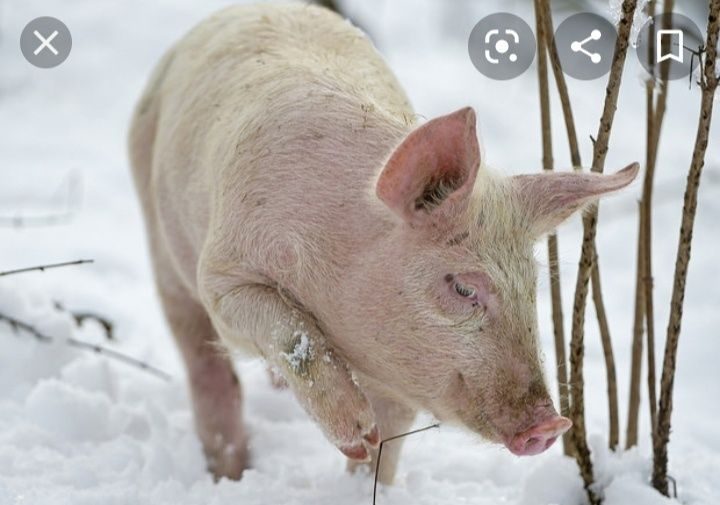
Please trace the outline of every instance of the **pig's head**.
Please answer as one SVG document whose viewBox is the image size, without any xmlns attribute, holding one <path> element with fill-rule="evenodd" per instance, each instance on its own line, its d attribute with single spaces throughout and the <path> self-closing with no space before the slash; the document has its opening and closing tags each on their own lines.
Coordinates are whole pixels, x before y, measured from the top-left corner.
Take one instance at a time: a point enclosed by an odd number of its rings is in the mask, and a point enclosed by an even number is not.
<svg viewBox="0 0 720 505">
<path fill-rule="evenodd" d="M 572 214 L 603 195 L 628 185 L 637 174 L 637 163 L 609 176 L 581 173 L 547 173 L 509 177 L 494 175 L 481 165 L 473 109 L 467 108 L 432 120 L 410 133 L 390 156 L 376 181 L 375 194 L 386 208 L 391 230 L 364 273 L 364 285 L 356 287 L 355 309 L 368 333 L 372 349 L 356 347 L 348 354 L 374 357 L 353 362 L 360 372 L 446 421 L 458 421 L 491 441 L 504 443 L 514 454 L 525 455 L 541 453 L 572 424 L 555 411 L 546 386 L 539 347 L 536 308 L 537 267 L 533 249 L 536 242 Z M 364 338 L 357 346 L 369 345 Z"/>
</svg>

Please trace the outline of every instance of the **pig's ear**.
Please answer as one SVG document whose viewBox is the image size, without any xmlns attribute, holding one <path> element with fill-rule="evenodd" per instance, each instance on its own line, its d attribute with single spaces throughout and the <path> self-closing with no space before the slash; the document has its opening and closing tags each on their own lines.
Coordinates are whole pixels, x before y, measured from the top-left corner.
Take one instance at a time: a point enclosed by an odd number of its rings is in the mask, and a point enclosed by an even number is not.
<svg viewBox="0 0 720 505">
<path fill-rule="evenodd" d="M 552 231 L 573 213 L 593 202 L 602 195 L 616 191 L 626 186 L 632 182 L 638 173 L 639 167 L 638 163 L 632 163 L 615 174 L 605 175 L 586 173 L 548 173 L 516 176 L 512 178 L 514 187 L 519 196 L 519 203 L 525 207 L 532 232 L 536 238 Z"/>
<path fill-rule="evenodd" d="M 376 194 L 391 210 L 413 226 L 420 226 L 430 221 L 459 211 L 467 205 L 467 196 L 471 193 L 480 163 L 480 155 L 475 125 L 476 121 L 474 110 L 468 107 L 445 116 L 436 118 L 412 131 L 394 151 L 387 162 L 377 182 Z"/>
</svg>

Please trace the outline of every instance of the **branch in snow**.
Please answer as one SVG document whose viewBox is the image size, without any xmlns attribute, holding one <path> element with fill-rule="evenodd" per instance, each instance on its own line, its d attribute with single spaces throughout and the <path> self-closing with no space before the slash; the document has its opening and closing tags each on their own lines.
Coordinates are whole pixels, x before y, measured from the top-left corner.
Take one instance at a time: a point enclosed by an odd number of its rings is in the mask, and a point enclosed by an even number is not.
<svg viewBox="0 0 720 505">
<path fill-rule="evenodd" d="M 48 264 L 5 271 L 0 272 L 0 277 L 5 276 L 35 271 L 39 271 L 43 272 L 48 269 L 58 268 L 62 267 L 79 265 L 92 263 L 95 261 L 92 259 L 81 259 L 77 260 L 52 264 Z"/>
<path fill-rule="evenodd" d="M 547 22 L 545 18 L 551 16 L 548 0 L 534 0 L 538 46 L 538 78 L 541 113 L 542 157 L 543 170 L 550 171 L 554 169 L 551 123 L 547 53 L 548 45 L 554 45 L 552 38 L 548 35 L 552 33 L 552 22 Z M 551 300 L 551 308 L 559 390 L 560 413 L 564 416 L 569 416 L 569 396 L 566 390 L 567 376 L 567 362 L 565 348 L 565 333 L 563 319 L 559 261 L 558 241 L 556 232 L 547 237 Z M 562 436 L 563 450 L 566 455 L 572 455 L 570 432 Z"/>
<path fill-rule="evenodd" d="M 668 461 L 667 448 L 670 433 L 673 402 L 673 391 L 678 343 L 681 326 L 688 266 L 690 259 L 692 239 L 700 178 L 705 161 L 705 156 L 709 140 L 714 98 L 718 85 L 718 77 L 716 69 L 720 34 L 720 0 L 711 0 L 707 28 L 706 52 L 704 62 L 700 116 L 692 158 L 687 179 L 678 247 L 675 268 L 669 320 L 668 324 L 656 424 L 654 428 L 653 439 L 654 462 L 652 480 L 654 487 L 667 496 L 669 492 L 667 470 Z"/>
<path fill-rule="evenodd" d="M 64 305 L 59 302 L 55 301 L 53 306 L 58 310 L 70 314 L 73 318 L 77 326 L 82 326 L 84 322 L 88 320 L 97 322 L 103 329 L 106 337 L 109 340 L 115 340 L 114 335 L 114 324 L 104 316 L 91 312 L 72 311 L 67 309 Z"/>
<path fill-rule="evenodd" d="M 617 446 L 619 428 L 616 377 L 616 370 L 611 339 L 600 282 L 599 264 L 597 248 L 593 245 L 593 254 L 594 260 L 591 273 L 592 283 L 592 296 L 595 307 L 604 354 L 608 386 L 609 424 L 609 435 L 608 442 L 611 449 Z M 538 9 L 542 14 L 542 32 L 546 39 L 545 44 L 548 51 L 562 108 L 571 160 L 575 171 L 581 170 L 582 165 L 573 113 L 568 90 L 555 41 L 551 36 L 554 32 L 549 0 L 536 0 Z M 572 430 L 562 436 L 567 455 L 572 452 Z M 563 415 L 569 416 L 568 398 L 570 397 L 568 389 L 564 397 L 565 406 L 563 406 L 563 395 L 561 395 L 561 407 Z M 566 371 L 559 369 L 558 375 L 559 383 L 564 385 L 567 376 Z M 580 455 L 577 462 L 581 468 L 586 464 Z M 597 140 L 590 136 L 594 148 Z M 556 353 L 559 346 L 556 340 Z"/>
<path fill-rule="evenodd" d="M 572 385 L 571 406 L 572 433 L 576 452 L 576 456 L 589 501 L 593 505 L 599 504 L 601 500 L 592 485 L 594 481 L 593 468 L 586 436 L 583 380 L 585 312 L 588 293 L 588 286 L 597 257 L 595 240 L 597 228 L 598 210 L 596 205 L 583 216 L 583 239 L 576 281 L 573 309 L 570 349 L 570 381 Z M 591 170 L 595 173 L 603 172 L 622 79 L 624 65 L 629 45 L 629 40 L 636 8 L 637 0 L 622 0 L 622 17 L 619 24 L 618 31 L 600 124 L 593 147 L 593 161 Z"/>
<path fill-rule="evenodd" d="M 64 340 L 69 346 L 93 352 L 134 367 L 149 373 L 168 382 L 172 378 L 169 374 L 157 368 L 142 361 L 115 350 L 100 345 L 94 344 L 77 339 L 72 336 Z M 42 332 L 34 326 L 28 323 L 4 314 L 0 313 L 0 322 L 6 322 L 16 333 L 22 331 L 32 336 L 39 342 L 45 343 L 49 343 L 58 340 L 54 337 L 46 334 Z"/>
<path fill-rule="evenodd" d="M 390 437 L 381 441 L 378 450 L 374 479 L 373 496 L 373 505 L 376 505 L 376 501 L 378 478 L 383 445 L 388 442 L 401 438 L 436 428 L 440 428 L 438 423 L 431 425 L 405 433 Z"/>
</svg>

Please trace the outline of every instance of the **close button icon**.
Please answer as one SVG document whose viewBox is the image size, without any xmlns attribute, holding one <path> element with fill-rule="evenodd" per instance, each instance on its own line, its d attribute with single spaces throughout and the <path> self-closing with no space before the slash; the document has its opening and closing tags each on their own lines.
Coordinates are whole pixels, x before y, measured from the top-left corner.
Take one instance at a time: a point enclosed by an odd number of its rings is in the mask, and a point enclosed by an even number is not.
<svg viewBox="0 0 720 505">
<path fill-rule="evenodd" d="M 72 38 L 69 30 L 65 24 L 56 18 L 47 16 L 34 19 L 25 26 L 20 38 L 20 47 L 23 55 L 28 62 L 39 68 L 53 68 L 66 60 L 72 48 Z"/>
</svg>

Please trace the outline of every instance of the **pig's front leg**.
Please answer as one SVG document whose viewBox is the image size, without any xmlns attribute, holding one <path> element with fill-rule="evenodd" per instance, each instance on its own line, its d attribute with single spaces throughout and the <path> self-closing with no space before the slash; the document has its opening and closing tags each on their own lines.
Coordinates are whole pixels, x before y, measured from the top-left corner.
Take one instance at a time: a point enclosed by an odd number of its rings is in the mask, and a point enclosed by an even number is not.
<svg viewBox="0 0 720 505">
<path fill-rule="evenodd" d="M 412 426 L 416 413 L 412 408 L 380 394 L 369 390 L 368 395 L 375 412 L 378 426 L 383 438 L 387 439 L 407 432 Z M 382 460 L 377 468 L 378 451 L 374 448 L 371 452 L 371 463 L 363 463 L 352 460 L 348 462 L 348 469 L 352 472 L 363 466 L 369 464 L 369 472 L 374 472 L 378 468 L 378 480 L 384 484 L 392 484 L 395 476 L 402 446 L 405 439 L 399 438 L 383 445 Z"/>
<path fill-rule="evenodd" d="M 335 353 L 311 316 L 288 305 L 274 288 L 261 284 L 248 284 L 232 288 L 225 294 L 215 297 L 206 290 L 203 294 L 214 324 L 224 342 L 231 347 L 242 345 L 240 339 L 250 339 L 273 368 L 280 372 L 303 407 L 320 426 L 327 438 L 333 443 L 348 457 L 355 460 L 369 460 L 370 450 L 379 444 L 379 435 L 371 405 L 353 378 L 346 364 Z"/>
</svg>

